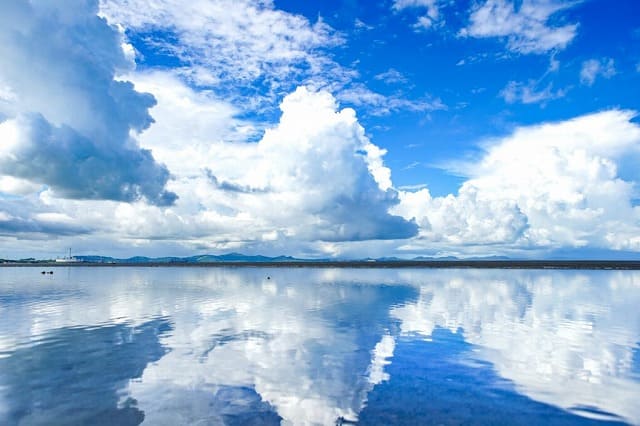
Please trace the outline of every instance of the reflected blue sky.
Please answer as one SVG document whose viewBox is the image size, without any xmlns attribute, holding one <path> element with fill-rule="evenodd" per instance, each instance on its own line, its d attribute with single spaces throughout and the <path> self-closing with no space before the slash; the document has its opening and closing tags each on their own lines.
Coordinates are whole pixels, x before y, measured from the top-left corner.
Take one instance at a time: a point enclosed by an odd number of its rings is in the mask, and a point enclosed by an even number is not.
<svg viewBox="0 0 640 426">
<path fill-rule="evenodd" d="M 50 424 L 55 423 L 78 424 L 101 424 L 138 425 L 144 420 L 144 413 L 136 407 L 135 398 L 120 398 L 119 391 L 132 379 L 140 378 L 148 363 L 159 360 L 167 351 L 159 342 L 159 336 L 171 329 L 170 323 L 164 319 L 155 319 L 132 328 L 124 324 L 98 327 L 65 327 L 49 331 L 39 338 L 37 343 L 23 346 L 0 359 L 1 384 L 4 391 L 6 424 Z"/>
<path fill-rule="evenodd" d="M 410 336 L 399 337 L 393 361 L 388 368 L 389 380 L 375 387 L 369 395 L 367 405 L 360 414 L 359 419 L 362 424 L 380 425 L 399 424 L 448 425 L 473 424 L 498 425 L 592 425 L 605 423 L 622 424 L 621 419 L 614 414 L 592 409 L 591 415 L 599 414 L 599 420 L 589 419 L 561 409 L 553 405 L 538 402 L 517 392 L 513 383 L 497 375 L 491 364 L 478 359 L 474 353 L 474 346 L 464 341 L 462 333 L 453 333 L 448 329 L 435 328 L 430 342 Z"/>
<path fill-rule="evenodd" d="M 34 268 L 0 268 L 0 424 L 38 423 L 39 419 L 56 418 L 108 424 L 118 417 L 120 424 L 335 424 L 340 420 L 365 424 L 519 424 L 591 424 L 601 422 L 640 423 L 640 348 L 640 273 L 625 271 L 552 271 L 480 270 L 189 268 L 55 268 L 55 274 L 43 276 Z"/>
</svg>

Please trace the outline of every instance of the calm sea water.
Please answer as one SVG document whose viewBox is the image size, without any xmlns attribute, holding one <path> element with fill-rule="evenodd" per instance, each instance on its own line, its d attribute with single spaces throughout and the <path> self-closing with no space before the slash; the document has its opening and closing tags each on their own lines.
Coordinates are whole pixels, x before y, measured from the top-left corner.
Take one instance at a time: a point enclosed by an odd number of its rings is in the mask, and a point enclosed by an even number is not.
<svg viewBox="0 0 640 426">
<path fill-rule="evenodd" d="M 77 424 L 100 425 L 343 424 L 553 424 L 640 423 L 640 273 L 625 271 L 582 271 L 202 268 L 66 268 L 53 268 L 54 275 L 41 275 L 38 268 L 0 268 L 0 425 Z"/>
</svg>

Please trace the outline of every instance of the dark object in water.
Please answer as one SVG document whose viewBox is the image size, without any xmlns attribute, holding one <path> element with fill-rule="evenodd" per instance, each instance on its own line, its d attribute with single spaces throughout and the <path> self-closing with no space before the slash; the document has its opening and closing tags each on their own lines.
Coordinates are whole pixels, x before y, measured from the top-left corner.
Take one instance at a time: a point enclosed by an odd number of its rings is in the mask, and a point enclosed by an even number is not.
<svg viewBox="0 0 640 426">
<path fill-rule="evenodd" d="M 267 276 L 267 280 L 270 280 L 271 279 L 270 276 Z"/>
<path fill-rule="evenodd" d="M 51 274 L 55 273 L 52 271 L 47 272 L 50 274 Z"/>
<path fill-rule="evenodd" d="M 41 274 L 46 274 L 46 271 L 41 271 Z"/>
</svg>

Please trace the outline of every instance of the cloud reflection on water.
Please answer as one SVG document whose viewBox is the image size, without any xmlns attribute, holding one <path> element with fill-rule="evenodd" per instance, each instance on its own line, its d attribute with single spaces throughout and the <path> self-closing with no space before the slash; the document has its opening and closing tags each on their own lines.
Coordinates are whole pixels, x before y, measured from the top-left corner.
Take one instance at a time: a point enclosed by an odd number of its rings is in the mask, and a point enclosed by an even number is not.
<svg viewBox="0 0 640 426">
<path fill-rule="evenodd" d="M 633 351 L 640 340 L 640 274 L 633 272 L 499 271 L 460 271 L 454 274 L 438 273 L 420 286 L 420 296 L 416 302 L 393 309 L 393 316 L 402 321 L 401 329 L 404 334 L 418 333 L 428 339 L 438 326 L 462 334 L 466 341 L 476 346 L 478 357 L 491 363 L 500 376 L 514 382 L 518 391 L 536 400 L 564 408 L 586 416 L 599 418 L 599 410 L 615 414 L 635 423 L 640 423 L 640 406 L 636 403 L 640 395 L 640 377 L 633 373 Z"/>
<path fill-rule="evenodd" d="M 356 419 L 372 386 L 384 379 L 382 368 L 394 340 L 389 334 L 392 323 L 388 307 L 417 297 L 417 291 L 409 286 L 378 286 L 355 282 L 356 274 L 337 281 L 324 279 L 323 271 L 299 271 L 269 271 L 272 276 L 268 281 L 264 271 L 212 272 L 206 284 L 217 296 L 205 303 L 191 305 L 191 312 L 197 319 L 176 317 L 176 332 L 164 342 L 174 350 L 157 363 L 146 370 L 142 381 L 131 384 L 130 392 L 147 410 L 149 424 L 183 424 L 192 422 L 194 413 L 184 409 L 195 397 L 184 390 L 198 388 L 205 382 L 215 392 L 217 386 L 250 387 L 275 408 L 286 424 L 334 424 L 337 418 Z M 168 411 L 160 394 L 168 388 L 182 390 L 184 398 L 181 409 L 175 410 L 176 398 Z M 221 344 L 220 336 L 233 336 Z M 209 412 L 201 412 L 199 418 L 210 416 Z"/>
<path fill-rule="evenodd" d="M 470 368 L 489 369 L 530 399 L 593 417 L 600 411 L 613 413 L 635 423 L 640 423 L 636 401 L 640 393 L 638 345 L 640 338 L 640 274 L 632 272 L 446 270 L 199 268 L 77 268 L 57 270 L 55 276 L 24 281 L 30 270 L 0 270 L 2 286 L 0 333 L 0 362 L 19 355 L 22 346 L 37 348 L 39 338 L 72 327 L 141 327 L 154 318 L 170 318 L 172 329 L 158 335 L 158 343 L 168 352 L 147 364 L 139 379 L 122 381 L 118 393 L 136 401 L 146 424 L 228 424 L 254 422 L 265 424 L 334 424 L 339 417 L 356 421 L 374 387 L 397 383 L 392 372 L 410 368 L 394 358 L 394 353 L 417 349 L 412 342 L 430 340 L 436 330 L 450 330 L 473 349 L 442 364 L 462 363 Z M 5 393 L 5 403 L 11 411 L 16 403 Z M 576 407 L 591 407 L 581 412 Z"/>
</svg>

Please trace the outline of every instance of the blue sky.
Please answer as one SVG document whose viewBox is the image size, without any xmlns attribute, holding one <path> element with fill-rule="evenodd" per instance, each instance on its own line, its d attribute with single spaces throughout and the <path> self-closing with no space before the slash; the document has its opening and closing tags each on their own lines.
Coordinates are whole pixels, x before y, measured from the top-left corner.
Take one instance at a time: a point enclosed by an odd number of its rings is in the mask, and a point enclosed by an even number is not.
<svg viewBox="0 0 640 426">
<path fill-rule="evenodd" d="M 382 117 L 369 116 L 365 109 L 361 120 L 377 144 L 389 150 L 385 160 L 392 168 L 396 185 L 428 184 L 434 194 L 443 195 L 456 191 L 460 182 L 433 166 L 473 151 L 479 138 L 508 134 L 515 126 L 562 120 L 612 107 L 637 109 L 640 77 L 636 68 L 640 57 L 639 6 L 635 1 L 617 1 L 614 7 L 603 1 L 579 2 L 549 18 L 549 27 L 571 24 L 579 25 L 575 36 L 565 48 L 552 48 L 532 55 L 506 50 L 503 37 L 474 38 L 460 36 L 460 32 L 468 23 L 469 13 L 475 2 L 434 2 L 440 9 L 439 28 L 419 29 L 414 27 L 417 18 L 425 14 L 425 7 L 409 7 L 393 13 L 392 2 L 323 2 L 323 9 L 312 3 L 283 1 L 275 4 L 286 10 L 302 14 L 312 21 L 320 16 L 330 25 L 346 35 L 348 43 L 334 52 L 344 65 L 357 61 L 356 68 L 366 86 L 387 96 L 401 89 L 410 100 L 426 96 L 441 100 L 443 107 L 428 114 L 400 112 Z M 603 77 L 600 73 L 592 84 L 581 84 L 580 70 L 586 60 L 612 59 L 615 75 Z M 541 96 L 529 102 L 518 99 L 508 102 L 500 94 L 511 81 L 531 86 L 531 90 Z M 369 26 L 364 30 L 357 29 L 357 21 Z M 549 71 L 553 61 L 557 61 L 557 70 Z M 384 79 L 389 70 L 398 71 Z"/>
<path fill-rule="evenodd" d="M 640 6 L 636 1 L 500 0 L 456 1 L 441 0 L 339 1 L 219 1 L 77 0 L 63 4 L 48 0 L 19 1 L 0 4 L 0 138 L 0 237 L 5 257 L 59 255 L 71 246 L 76 253 L 116 255 L 179 255 L 236 251 L 309 257 L 428 256 L 598 257 L 633 258 L 640 249 L 639 178 Z"/>
</svg>

